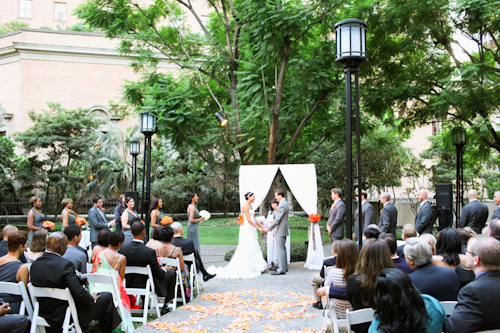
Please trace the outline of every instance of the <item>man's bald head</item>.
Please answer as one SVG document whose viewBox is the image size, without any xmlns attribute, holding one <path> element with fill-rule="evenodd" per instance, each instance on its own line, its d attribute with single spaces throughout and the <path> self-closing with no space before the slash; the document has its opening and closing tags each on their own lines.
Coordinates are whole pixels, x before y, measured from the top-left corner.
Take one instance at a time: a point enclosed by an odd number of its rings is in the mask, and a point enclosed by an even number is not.
<svg viewBox="0 0 500 333">
<path fill-rule="evenodd" d="M 60 232 L 55 232 L 47 236 L 46 247 L 47 245 L 47 250 L 50 251 L 63 255 L 66 251 L 68 243 L 68 239 L 66 235 L 64 233 Z"/>
<path fill-rule="evenodd" d="M 469 189 L 467 196 L 470 199 L 468 200 L 477 199 L 478 195 L 477 191 L 473 189 L 471 189 L 470 191 Z"/>
<path fill-rule="evenodd" d="M 427 200 L 428 196 L 428 194 L 426 190 L 422 189 L 417 192 L 417 198 L 419 203 L 421 203 Z"/>
<path fill-rule="evenodd" d="M 8 241 L 8 236 L 15 233 L 16 232 L 18 232 L 18 228 L 12 225 L 7 225 L 2 229 L 3 239 L 3 240 Z"/>
</svg>

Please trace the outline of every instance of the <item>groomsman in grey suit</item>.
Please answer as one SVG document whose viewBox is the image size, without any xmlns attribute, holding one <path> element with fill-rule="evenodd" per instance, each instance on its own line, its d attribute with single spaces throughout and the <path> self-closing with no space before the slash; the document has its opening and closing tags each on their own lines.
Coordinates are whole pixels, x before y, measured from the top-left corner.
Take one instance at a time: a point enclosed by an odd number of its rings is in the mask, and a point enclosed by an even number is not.
<svg viewBox="0 0 500 333">
<path fill-rule="evenodd" d="M 380 196 L 379 200 L 384 206 L 380 214 L 380 218 L 378 224 L 381 233 L 391 233 L 395 238 L 396 236 L 397 215 L 398 213 L 396 207 L 390 203 L 390 193 L 386 192 L 382 192 Z"/>
<path fill-rule="evenodd" d="M 433 224 L 433 219 L 432 206 L 427 200 L 428 195 L 426 190 L 421 190 L 417 192 L 417 198 L 419 203 L 419 207 L 415 219 L 415 226 L 419 234 L 427 233 L 432 234 Z"/>
<path fill-rule="evenodd" d="M 346 207 L 342 200 L 341 201 L 342 190 L 338 188 L 333 188 L 331 191 L 331 197 L 334 202 L 331 207 L 327 224 L 327 229 L 330 236 L 332 242 L 336 240 L 342 240 L 344 237 L 344 220 L 346 209 Z"/>
<path fill-rule="evenodd" d="M 500 191 L 496 191 L 494 194 L 494 200 L 495 204 L 497 207 L 494 211 L 491 217 L 491 221 L 500 219 Z"/>
<path fill-rule="evenodd" d="M 278 263 L 278 267 L 276 271 L 271 274 L 274 275 L 284 275 L 288 271 L 287 256 L 285 244 L 286 242 L 286 238 L 289 234 L 288 232 L 289 226 L 288 222 L 289 210 L 289 205 L 285 197 L 285 192 L 279 188 L 275 193 L 275 197 L 279 204 L 277 210 L 275 214 L 275 219 L 269 228 L 264 229 L 265 232 L 269 232 L 276 228 L 275 234 L 276 242 L 276 247 Z"/>
<path fill-rule="evenodd" d="M 362 239 L 363 232 L 367 226 L 374 223 L 374 211 L 373 207 L 370 203 L 366 201 L 367 195 L 368 194 L 364 191 L 361 192 L 362 204 L 362 216 L 361 220 L 362 224 L 362 228 L 360 232 L 359 227 L 358 217 L 359 213 L 359 207 L 355 212 L 355 231 L 353 235 L 353 239 L 358 239 L 356 240 Z"/>
<path fill-rule="evenodd" d="M 104 211 L 102 211 L 103 203 L 102 199 L 99 196 L 93 197 L 93 207 L 89 210 L 88 215 L 88 220 L 90 228 L 90 239 L 92 243 L 92 249 L 97 245 L 97 237 L 99 233 L 102 229 L 111 227 L 115 225 L 115 220 L 109 221 L 107 219 Z"/>
</svg>

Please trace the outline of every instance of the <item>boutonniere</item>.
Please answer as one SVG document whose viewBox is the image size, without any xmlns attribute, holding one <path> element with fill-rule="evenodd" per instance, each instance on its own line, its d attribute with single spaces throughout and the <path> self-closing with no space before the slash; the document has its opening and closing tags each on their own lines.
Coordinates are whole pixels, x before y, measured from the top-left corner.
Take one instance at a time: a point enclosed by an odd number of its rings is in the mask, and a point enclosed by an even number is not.
<svg viewBox="0 0 500 333">
<path fill-rule="evenodd" d="M 496 212 L 496 208 L 495 210 L 492 212 Z"/>
<path fill-rule="evenodd" d="M 423 207 L 419 207 L 418 211 L 419 209 L 419 212 L 422 208 Z"/>
<path fill-rule="evenodd" d="M 334 208 L 337 206 L 334 204 L 333 207 Z"/>
<path fill-rule="evenodd" d="M 105 208 L 101 208 L 102 211 L 105 212 Z"/>
<path fill-rule="evenodd" d="M 383 210 L 382 208 L 380 211 L 380 215 L 383 211 Z"/>
</svg>

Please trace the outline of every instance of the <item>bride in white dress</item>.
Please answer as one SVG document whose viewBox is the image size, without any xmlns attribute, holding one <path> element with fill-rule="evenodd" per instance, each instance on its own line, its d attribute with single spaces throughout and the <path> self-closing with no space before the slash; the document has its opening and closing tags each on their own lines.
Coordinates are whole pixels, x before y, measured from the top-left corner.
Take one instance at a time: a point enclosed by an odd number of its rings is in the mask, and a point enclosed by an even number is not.
<svg viewBox="0 0 500 333">
<path fill-rule="evenodd" d="M 262 253 L 258 240 L 258 234 L 257 230 L 262 231 L 263 227 L 261 223 L 255 220 L 254 211 L 251 205 L 255 200 L 255 196 L 251 191 L 245 194 L 246 203 L 242 206 L 242 211 L 244 219 L 243 223 L 240 227 L 239 234 L 239 240 L 237 248 L 231 260 L 227 266 L 223 267 L 216 267 L 212 266 L 207 269 L 212 274 L 217 274 L 217 278 L 231 279 L 248 278 L 253 278 L 258 276 L 267 269 L 267 263 L 264 259 Z"/>
</svg>

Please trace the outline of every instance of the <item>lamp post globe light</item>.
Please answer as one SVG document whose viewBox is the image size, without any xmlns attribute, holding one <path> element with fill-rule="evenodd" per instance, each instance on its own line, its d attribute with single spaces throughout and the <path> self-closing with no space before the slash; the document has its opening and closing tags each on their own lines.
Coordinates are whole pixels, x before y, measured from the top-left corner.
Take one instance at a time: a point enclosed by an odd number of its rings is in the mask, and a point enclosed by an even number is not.
<svg viewBox="0 0 500 333">
<path fill-rule="evenodd" d="M 357 181 L 358 199 L 358 229 L 360 234 L 362 231 L 362 202 L 361 198 L 362 186 L 361 160 L 360 145 L 360 122 L 359 99 L 358 68 L 360 65 L 368 61 L 366 54 L 366 30 L 367 26 L 366 22 L 356 19 L 347 19 L 335 24 L 336 34 L 336 63 L 343 66 L 346 77 L 346 222 L 346 231 L 348 239 L 352 237 L 352 199 L 353 189 L 352 166 L 352 114 L 351 75 L 355 74 L 356 135 L 357 155 L 357 173 L 356 177 Z M 362 245 L 361 235 L 356 235 L 360 250 Z"/>
<path fill-rule="evenodd" d="M 156 123 L 157 117 L 153 112 L 145 111 L 141 113 L 141 121 L 140 132 L 144 134 L 145 138 L 144 149 L 143 170 L 146 170 L 146 172 L 143 171 L 142 206 L 141 204 L 141 217 L 145 222 L 146 232 L 146 236 L 149 240 L 149 234 L 150 218 L 149 214 L 147 214 L 150 203 L 150 188 L 151 158 L 151 138 L 154 133 L 156 133 Z M 145 216 L 144 218 L 144 212 L 146 212 Z"/>
<path fill-rule="evenodd" d="M 132 165 L 132 187 L 134 191 L 137 191 L 137 157 L 140 153 L 140 142 L 135 140 L 131 140 L 133 141 L 130 141 L 130 147 L 129 151 L 133 158 Z"/>
<path fill-rule="evenodd" d="M 457 127 L 452 130 L 453 139 L 453 143 L 457 149 L 457 160 L 456 173 L 457 171 L 456 180 L 456 228 L 458 228 L 461 212 L 463 205 L 464 190 L 463 187 L 463 147 L 467 144 L 466 131 L 463 127 Z"/>
</svg>

